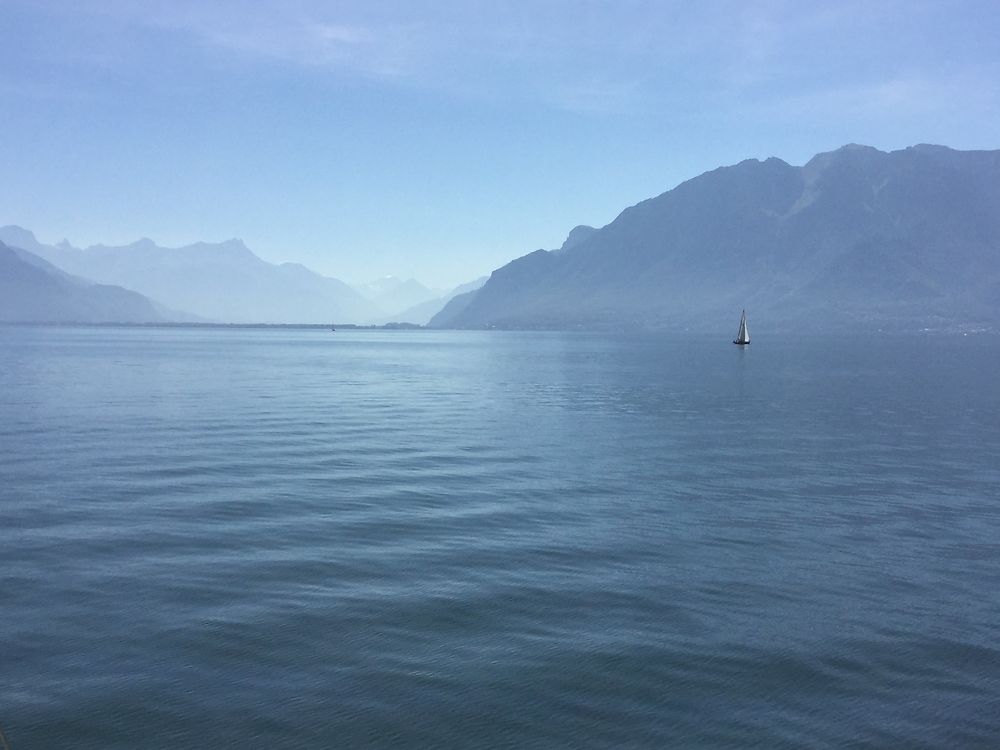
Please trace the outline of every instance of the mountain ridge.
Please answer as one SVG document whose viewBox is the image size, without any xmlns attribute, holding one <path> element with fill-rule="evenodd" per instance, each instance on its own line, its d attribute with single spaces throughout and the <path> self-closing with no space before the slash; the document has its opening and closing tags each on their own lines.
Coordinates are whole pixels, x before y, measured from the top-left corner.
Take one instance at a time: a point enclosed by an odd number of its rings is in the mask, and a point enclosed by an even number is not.
<svg viewBox="0 0 1000 750">
<path fill-rule="evenodd" d="M 66 273 L 39 256 L 22 248 L 10 246 L 0 240 L 0 321 L 11 323 L 141 323 L 190 322 L 190 316 L 166 310 L 151 300 L 136 292 L 118 286 L 92 283 Z"/>
<path fill-rule="evenodd" d="M 0 240 L 22 243 L 29 250 L 69 273 L 95 282 L 118 285 L 135 291 L 171 307 L 188 311 L 204 319 L 240 323 L 287 323 L 372 322 L 383 314 L 380 309 L 360 296 L 344 282 L 318 274 L 298 263 L 271 264 L 258 257 L 238 238 L 218 243 L 198 242 L 177 248 L 164 248 L 146 237 L 124 246 L 94 245 L 81 250 L 65 242 L 55 245 L 47 245 L 38 241 L 29 230 L 12 225 L 0 228 Z"/>
<path fill-rule="evenodd" d="M 499 268 L 472 298 L 456 298 L 430 321 L 433 327 L 577 328 L 582 327 L 716 328 L 731 325 L 744 306 L 764 327 L 805 328 L 821 313 L 843 326 L 866 327 L 995 322 L 1000 304 L 997 252 L 1000 240 L 1000 151 L 962 152 L 926 144 L 890 152 L 854 144 L 815 156 L 800 168 L 778 159 L 749 159 L 699 175 L 659 195 L 624 209 L 611 223 L 554 252 L 534 251 Z"/>
<path fill-rule="evenodd" d="M 482 286 L 486 281 L 488 277 L 481 277 L 472 281 L 461 284 L 441 296 L 419 303 L 396 314 L 390 322 L 403 322 L 421 325 L 425 325 L 453 299 L 459 296 L 473 292 Z"/>
</svg>

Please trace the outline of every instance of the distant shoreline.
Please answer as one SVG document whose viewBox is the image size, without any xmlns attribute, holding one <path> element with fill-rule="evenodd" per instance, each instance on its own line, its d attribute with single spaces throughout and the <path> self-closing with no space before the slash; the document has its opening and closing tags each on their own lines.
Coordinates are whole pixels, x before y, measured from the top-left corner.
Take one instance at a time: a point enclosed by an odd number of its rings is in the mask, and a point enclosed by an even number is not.
<svg viewBox="0 0 1000 750">
<path fill-rule="evenodd" d="M 427 331 L 438 332 L 457 331 L 508 332 L 625 334 L 630 333 L 665 334 L 688 336 L 721 336 L 726 339 L 726 334 L 711 330 L 632 328 L 627 327 L 595 329 L 579 327 L 465 327 L 461 328 L 437 327 L 406 323 L 391 323 L 378 325 L 289 323 L 217 323 L 171 322 L 130 323 L 114 322 L 84 322 L 0 321 L 0 327 L 132 328 L 136 329 L 285 330 L 312 330 L 334 332 L 363 331 Z M 966 323 L 946 326 L 904 327 L 868 327 L 846 328 L 826 336 L 854 336 L 859 335 L 897 337 L 901 336 L 914 337 L 941 335 L 998 335 L 1000 331 L 996 327 L 979 323 Z M 805 331 L 787 328 L 769 330 L 769 337 L 793 335 L 812 335 Z"/>
<path fill-rule="evenodd" d="M 165 328 L 254 329 L 311 329 L 339 331 L 345 330 L 425 330 L 426 326 L 408 323 L 392 323 L 377 325 L 343 324 L 275 323 L 211 323 L 189 322 L 151 322 L 147 323 L 127 322 L 80 322 L 64 321 L 60 322 L 38 321 L 1 321 L 0 325 L 9 326 L 66 327 Z"/>
</svg>

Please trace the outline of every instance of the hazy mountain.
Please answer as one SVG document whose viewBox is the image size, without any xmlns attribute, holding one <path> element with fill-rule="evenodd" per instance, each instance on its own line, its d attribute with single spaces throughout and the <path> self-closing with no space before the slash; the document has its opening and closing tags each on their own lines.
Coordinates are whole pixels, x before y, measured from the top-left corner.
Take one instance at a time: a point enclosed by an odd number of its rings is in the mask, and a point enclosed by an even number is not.
<svg viewBox="0 0 1000 750">
<path fill-rule="evenodd" d="M 610 224 L 555 252 L 536 251 L 499 268 L 472 298 L 457 297 L 432 320 L 432 325 L 448 327 L 576 327 L 661 326 L 735 330 L 741 309 L 748 308 L 752 330 L 841 327 L 930 326 L 999 322 L 1000 306 L 1000 151 L 961 152 L 938 146 L 922 145 L 890 153 L 852 144 L 815 157 L 800 168 L 777 159 L 749 160 L 701 175 L 664 194 L 626 209 Z"/>
<path fill-rule="evenodd" d="M 0 231 L 0 240 L 24 247 L 70 273 L 102 283 L 117 284 L 137 291 L 169 306 L 189 311 L 205 318 L 225 322 L 311 323 L 334 322 L 369 322 L 379 318 L 381 311 L 342 282 L 316 273 L 299 264 L 289 263 L 278 265 L 265 262 L 253 253 L 239 239 L 218 243 L 199 243 L 179 248 L 163 248 L 146 238 L 121 248 L 98 245 L 81 250 L 66 243 L 47 245 L 38 242 L 30 232 L 18 227 L 2 227 Z"/>
<path fill-rule="evenodd" d="M 443 293 L 439 290 L 432 290 L 412 278 L 404 280 L 391 275 L 383 277 L 371 282 L 353 287 L 359 294 L 383 310 L 382 320 L 401 321 L 400 314 L 422 303 L 438 299 Z"/>
<path fill-rule="evenodd" d="M 482 277 L 473 281 L 458 286 L 442 296 L 426 301 L 398 313 L 389 320 L 393 322 L 404 322 L 425 325 L 455 297 L 477 290 L 486 282 L 487 277 Z"/>
<path fill-rule="evenodd" d="M 23 249 L 9 246 L 0 241 L 0 321 L 9 322 L 136 323 L 156 323 L 185 317 L 172 315 L 142 295 L 118 286 L 97 284 L 67 274 L 38 256 Z"/>
</svg>

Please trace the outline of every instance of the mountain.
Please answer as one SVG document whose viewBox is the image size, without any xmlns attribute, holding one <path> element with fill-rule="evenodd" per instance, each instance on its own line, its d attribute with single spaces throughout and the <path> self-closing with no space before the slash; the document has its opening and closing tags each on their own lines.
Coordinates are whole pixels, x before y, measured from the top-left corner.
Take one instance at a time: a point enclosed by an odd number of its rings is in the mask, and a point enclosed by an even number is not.
<svg viewBox="0 0 1000 750">
<path fill-rule="evenodd" d="M 355 287 L 355 291 L 384 311 L 382 318 L 383 322 L 404 320 L 400 317 L 400 313 L 428 301 L 435 300 L 441 296 L 441 290 L 431 290 L 413 278 L 403 279 L 389 275 L 363 285 Z"/>
<path fill-rule="evenodd" d="M 67 274 L 38 256 L 20 248 L 11 247 L 0 241 L 0 322 L 92 323 L 155 323 L 178 319 L 142 295 L 118 286 L 95 284 Z"/>
<path fill-rule="evenodd" d="M 598 229 L 585 225 L 578 225 L 571 230 L 560 248 L 553 252 L 559 252 L 567 250 L 587 239 L 595 233 Z"/>
<path fill-rule="evenodd" d="M 778 159 L 748 160 L 703 174 L 663 194 L 626 209 L 610 224 L 593 232 L 576 232 L 558 252 L 533 251 L 495 271 L 479 292 L 454 298 L 430 323 L 438 327 L 663 327 L 734 331 L 742 308 L 748 309 L 752 330 L 815 329 L 819 321 L 838 328 L 997 325 L 1000 307 L 1000 151 L 956 151 L 940 146 L 921 145 L 888 153 L 864 146 L 852 145 L 818 155 L 799 168 Z"/>
<path fill-rule="evenodd" d="M 422 302 L 398 313 L 391 318 L 392 322 L 406 322 L 421 325 L 425 325 L 453 299 L 457 296 L 469 293 L 479 289 L 486 281 L 488 277 L 483 277 L 458 286 L 442 296 Z"/>
<path fill-rule="evenodd" d="M 208 319 L 224 322 L 261 323 L 287 323 L 370 322 L 381 316 L 381 311 L 341 281 L 318 274 L 299 264 L 287 263 L 278 265 L 265 262 L 236 239 L 221 243 L 198 243 L 179 248 L 163 248 L 146 238 L 120 248 L 98 245 L 82 250 L 63 242 L 58 245 L 46 245 L 37 241 L 33 234 L 19 227 L 0 227 L 0 240 L 23 247 L 70 273 L 99 282 L 127 287 L 172 307 L 186 310 Z"/>
</svg>

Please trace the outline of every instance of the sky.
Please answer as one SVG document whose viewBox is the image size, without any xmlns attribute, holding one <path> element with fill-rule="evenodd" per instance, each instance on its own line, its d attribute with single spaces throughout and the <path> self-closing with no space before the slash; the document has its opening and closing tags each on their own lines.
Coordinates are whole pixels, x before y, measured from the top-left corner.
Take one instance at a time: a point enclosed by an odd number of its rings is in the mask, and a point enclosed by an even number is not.
<svg viewBox="0 0 1000 750">
<path fill-rule="evenodd" d="M 124 244 L 146 236 L 168 247 L 238 237 L 266 261 L 294 261 L 355 284 L 391 274 L 443 288 L 474 279 L 532 250 L 557 248 L 574 225 L 606 225 L 623 209 L 717 166 L 774 155 L 795 165 L 852 141 L 891 151 L 918 143 L 937 143 L 961 149 L 1000 149 L 1000 2 L 746 0 L 742 2 L 537 0 L 527 1 L 305 0 L 0 0 L 0 224 L 24 225 L 45 242 Z"/>
</svg>

